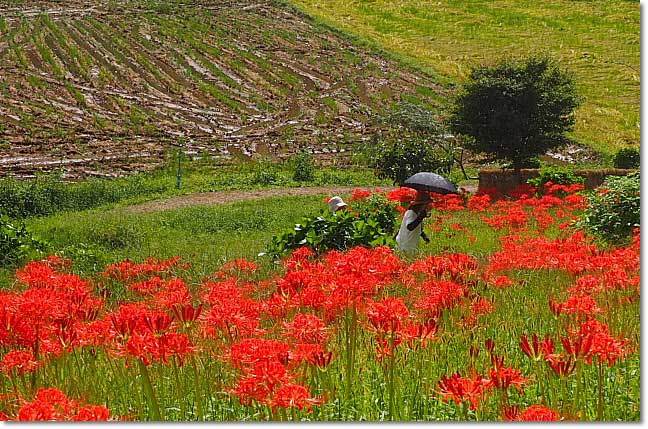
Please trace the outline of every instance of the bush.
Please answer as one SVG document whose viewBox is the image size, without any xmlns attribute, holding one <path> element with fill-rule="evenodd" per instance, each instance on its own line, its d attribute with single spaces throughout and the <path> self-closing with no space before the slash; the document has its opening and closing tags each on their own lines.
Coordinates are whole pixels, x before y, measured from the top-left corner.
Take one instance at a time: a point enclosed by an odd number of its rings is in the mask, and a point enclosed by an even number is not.
<svg viewBox="0 0 648 429">
<path fill-rule="evenodd" d="M 531 159 L 565 143 L 564 133 L 571 130 L 574 124 L 574 110 L 580 103 L 573 78 L 561 69 L 550 59 L 532 57 L 522 62 L 506 61 L 493 67 L 480 67 L 473 69 L 468 81 L 457 98 L 451 120 L 451 127 L 454 132 L 467 136 L 469 140 L 466 147 L 474 151 L 491 154 L 500 159 L 510 161 L 515 169 L 523 168 Z"/>
<path fill-rule="evenodd" d="M 31 257 L 39 254 L 45 249 L 45 243 L 38 239 L 29 232 L 24 223 L 10 220 L 7 216 L 0 216 L 0 266 L 10 266 L 18 264 Z"/>
<path fill-rule="evenodd" d="M 603 185 L 588 196 L 589 204 L 579 224 L 601 238 L 612 243 L 619 243 L 628 239 L 634 229 L 640 225 L 640 176 L 639 172 L 626 176 L 611 176 L 607 178 Z"/>
<path fill-rule="evenodd" d="M 452 136 L 448 136 L 444 128 L 436 119 L 432 112 L 422 107 L 409 103 L 401 103 L 392 110 L 385 120 L 392 128 L 365 148 L 365 157 L 370 168 L 374 169 L 379 178 L 392 180 L 395 185 L 402 185 L 407 178 L 416 173 L 426 171 L 448 174 L 451 170 L 455 161 L 455 153 L 458 149 Z"/>
<path fill-rule="evenodd" d="M 318 253 L 322 253 L 329 250 L 343 250 L 360 245 L 368 246 L 393 245 L 394 241 L 392 237 L 396 221 L 397 211 L 394 204 L 383 198 L 377 197 L 357 205 L 365 211 L 356 214 L 345 210 L 332 213 L 322 213 L 318 216 L 306 217 L 290 231 L 273 237 L 266 253 L 274 257 L 279 257 L 290 251 L 303 246 L 308 246 Z"/>
<path fill-rule="evenodd" d="M 315 167 L 312 155 L 307 152 L 302 152 L 295 156 L 293 160 L 294 169 L 293 180 L 301 182 L 302 181 L 313 181 L 315 178 Z"/>
<path fill-rule="evenodd" d="M 0 215 L 4 214 L 12 218 L 24 218 L 32 216 L 43 216 L 66 210 L 82 210 L 140 195 L 148 195 L 165 191 L 167 186 L 159 182 L 143 180 L 144 176 L 135 176 L 120 180 L 93 179 L 78 183 L 69 183 L 54 175 L 44 175 L 33 180 L 19 181 L 11 178 L 0 180 Z"/>
<path fill-rule="evenodd" d="M 272 169 L 259 169 L 255 171 L 250 181 L 251 184 L 256 185 L 269 185 L 278 184 L 281 180 L 279 173 L 275 169 L 271 168 Z"/>
<path fill-rule="evenodd" d="M 582 184 L 585 182 L 585 178 L 575 174 L 572 168 L 566 167 L 549 166 L 541 169 L 538 177 L 527 180 L 527 183 L 537 188 L 541 188 L 545 183 L 550 182 L 557 184 L 565 185 L 578 184 L 576 183 Z"/>
<path fill-rule="evenodd" d="M 627 147 L 619 150 L 615 155 L 613 159 L 613 164 L 615 168 L 624 169 L 636 169 L 640 167 L 640 152 L 637 148 L 631 147 Z"/>
</svg>

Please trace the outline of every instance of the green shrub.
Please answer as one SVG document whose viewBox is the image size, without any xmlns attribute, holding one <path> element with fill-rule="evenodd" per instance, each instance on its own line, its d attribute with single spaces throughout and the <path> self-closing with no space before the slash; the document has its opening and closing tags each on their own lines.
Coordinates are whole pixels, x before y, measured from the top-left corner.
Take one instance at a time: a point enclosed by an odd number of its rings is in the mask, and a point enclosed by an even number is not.
<svg viewBox="0 0 648 429">
<path fill-rule="evenodd" d="M 378 177 L 382 179 L 391 179 L 395 185 L 401 186 L 412 174 L 427 171 L 444 174 L 448 173 L 451 162 L 446 153 L 431 144 L 412 139 L 400 139 L 395 141 L 382 141 L 374 145 L 371 149 L 373 154 L 369 166 L 375 170 Z"/>
<path fill-rule="evenodd" d="M 597 236 L 611 243 L 619 243 L 628 239 L 634 228 L 639 227 L 640 223 L 640 176 L 638 172 L 627 176 L 609 176 L 602 186 L 598 188 L 588 196 L 589 204 L 579 224 Z"/>
<path fill-rule="evenodd" d="M 455 153 L 458 149 L 453 138 L 449 138 L 441 123 L 437 120 L 432 112 L 422 107 L 409 103 L 400 103 L 390 113 L 385 120 L 392 128 L 369 145 L 365 147 L 365 158 L 369 167 L 373 168 L 379 178 L 392 180 L 395 185 L 402 185 L 407 178 L 416 173 L 426 171 L 449 174 L 455 162 Z"/>
<path fill-rule="evenodd" d="M 312 155 L 304 151 L 295 156 L 292 161 L 294 170 L 293 176 L 293 180 L 298 182 L 313 181 L 315 178 L 315 167 Z"/>
<path fill-rule="evenodd" d="M 81 210 L 95 207 L 104 204 L 117 202 L 127 198 L 142 195 L 148 195 L 165 191 L 167 186 L 155 181 L 147 181 L 141 176 L 135 176 L 119 180 L 93 179 L 78 183 L 71 183 L 65 182 L 59 177 L 55 175 L 44 175 L 32 180 L 21 181 L 10 178 L 0 180 L 0 215 L 4 214 L 12 218 L 24 218 L 32 216 L 42 216 L 68 210 Z"/>
<path fill-rule="evenodd" d="M 393 235 L 397 212 L 395 205 L 383 197 L 384 201 L 378 198 L 368 200 L 362 204 L 357 204 L 358 208 L 364 210 L 358 213 L 344 210 L 333 213 L 327 212 L 316 216 L 306 217 L 290 231 L 273 237 L 271 242 L 267 248 L 267 254 L 277 258 L 294 249 L 304 246 L 308 246 L 318 253 L 330 250 L 342 250 L 361 245 L 367 246 L 394 245 Z"/>
<path fill-rule="evenodd" d="M 253 173 L 251 180 L 251 184 L 258 185 L 269 185 L 278 184 L 281 180 L 279 174 L 276 170 L 272 169 L 262 170 L 260 169 Z"/>
<path fill-rule="evenodd" d="M 476 152 L 488 153 L 500 159 L 510 161 L 515 169 L 524 168 L 529 160 L 565 143 L 566 139 L 564 134 L 572 129 L 574 124 L 574 110 L 580 103 L 573 78 L 549 59 L 532 57 L 522 61 L 505 61 L 493 67 L 478 67 L 473 69 L 468 81 L 456 99 L 451 121 L 451 127 L 454 132 L 468 137 L 467 148 Z"/>
<path fill-rule="evenodd" d="M 36 238 L 27 228 L 23 222 L 13 221 L 6 216 L 0 216 L 0 266 L 4 267 L 18 264 L 31 257 L 39 255 L 45 248 L 46 244 L 42 241 Z"/>
<path fill-rule="evenodd" d="M 640 152 L 637 148 L 631 147 L 627 147 L 619 150 L 615 155 L 613 159 L 613 164 L 615 168 L 624 169 L 636 169 L 640 167 Z"/>
<path fill-rule="evenodd" d="M 579 183 L 581 184 L 585 182 L 585 178 L 575 174 L 572 168 L 568 167 L 548 166 L 541 169 L 538 177 L 527 180 L 527 183 L 537 188 L 541 188 L 545 183 L 550 182 L 556 184 L 569 185 Z"/>
</svg>

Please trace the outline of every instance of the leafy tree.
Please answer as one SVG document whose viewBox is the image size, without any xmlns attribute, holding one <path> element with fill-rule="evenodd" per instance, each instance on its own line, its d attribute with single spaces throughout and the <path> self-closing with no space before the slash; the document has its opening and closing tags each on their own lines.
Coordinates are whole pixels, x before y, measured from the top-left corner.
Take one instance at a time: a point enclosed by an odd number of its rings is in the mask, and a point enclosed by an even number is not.
<svg viewBox="0 0 648 429">
<path fill-rule="evenodd" d="M 473 70 L 468 81 L 457 98 L 451 119 L 451 129 L 455 132 L 470 137 L 466 147 L 474 151 L 487 153 L 511 162 L 514 169 L 523 168 L 537 156 L 564 144 L 566 140 L 564 133 L 571 130 L 574 124 L 574 111 L 580 103 L 573 78 L 553 61 L 546 57 L 532 57 L 522 61 L 505 61 L 493 67 L 478 67 Z"/>
<path fill-rule="evenodd" d="M 391 179 L 395 184 L 400 185 L 413 174 L 424 171 L 430 171 L 448 174 L 456 160 L 455 154 L 459 150 L 453 138 L 430 110 L 412 103 L 403 102 L 399 104 L 386 116 L 385 121 L 390 126 L 390 130 L 384 133 L 367 148 L 367 156 L 369 160 L 369 166 L 374 169 L 379 177 Z"/>
</svg>

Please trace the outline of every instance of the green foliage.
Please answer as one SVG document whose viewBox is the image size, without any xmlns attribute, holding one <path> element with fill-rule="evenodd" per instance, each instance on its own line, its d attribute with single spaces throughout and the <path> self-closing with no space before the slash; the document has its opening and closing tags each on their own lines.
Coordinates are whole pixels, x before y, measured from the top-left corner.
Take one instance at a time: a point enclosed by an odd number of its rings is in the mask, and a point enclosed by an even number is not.
<svg viewBox="0 0 648 429">
<path fill-rule="evenodd" d="M 513 167 L 517 169 L 525 167 L 529 160 L 565 143 L 566 139 L 564 133 L 571 130 L 575 122 L 574 111 L 580 102 L 573 78 L 553 61 L 545 57 L 531 57 L 525 60 L 517 62 L 509 60 L 492 67 L 478 67 L 472 70 L 470 78 L 456 99 L 451 121 L 453 131 L 468 137 L 467 147 L 473 151 L 487 153 L 511 162 Z"/>
<path fill-rule="evenodd" d="M 253 173 L 250 183 L 253 185 L 264 185 L 262 186 L 275 185 L 280 183 L 284 180 L 279 173 L 280 173 L 276 165 L 266 161 L 258 163 L 255 167 Z"/>
<path fill-rule="evenodd" d="M 379 178 L 390 179 L 396 184 L 400 185 L 413 174 L 424 171 L 430 171 L 446 174 L 450 172 L 455 161 L 455 152 L 459 149 L 456 145 L 454 139 L 448 136 L 442 125 L 431 111 L 414 104 L 404 102 L 396 106 L 386 118 L 386 122 L 393 128 L 365 149 L 365 155 L 369 166 L 375 170 Z"/>
<path fill-rule="evenodd" d="M 539 188 L 549 181 L 555 184 L 569 185 L 579 183 L 584 183 L 585 179 L 584 177 L 576 175 L 571 167 L 549 166 L 541 168 L 538 177 L 527 180 L 527 183 L 536 187 Z"/>
<path fill-rule="evenodd" d="M 637 148 L 633 147 L 627 147 L 619 150 L 615 155 L 613 159 L 613 164 L 615 168 L 624 169 L 636 169 L 640 167 L 640 152 Z"/>
<path fill-rule="evenodd" d="M 628 239 L 635 227 L 640 227 L 640 174 L 638 172 L 627 176 L 609 176 L 602 186 L 588 196 L 589 204 L 579 224 L 594 234 L 611 243 L 619 243 Z"/>
<path fill-rule="evenodd" d="M 94 179 L 75 184 L 67 183 L 61 180 L 61 178 L 53 175 L 49 175 L 26 181 L 20 181 L 13 179 L 0 179 L 0 213 L 13 218 L 48 215 L 60 211 L 85 209 L 108 203 L 116 202 L 129 197 L 165 191 L 167 186 L 154 181 L 144 180 L 144 176 L 136 176 L 129 179 L 116 181 L 112 180 Z"/>
<path fill-rule="evenodd" d="M 341 250 L 360 245 L 368 246 L 387 245 L 393 245 L 393 235 L 397 212 L 394 205 L 383 197 L 376 197 L 356 206 L 363 211 L 356 214 L 346 210 L 338 211 L 334 213 L 326 212 L 316 216 L 309 216 L 302 219 L 292 230 L 273 237 L 267 249 L 267 253 L 274 257 L 278 257 L 292 250 L 306 245 L 319 253 L 329 250 Z"/>
<path fill-rule="evenodd" d="M 292 161 L 294 170 L 293 176 L 293 180 L 299 182 L 313 181 L 315 178 L 315 167 L 312 155 L 304 151 L 295 156 Z"/>
<path fill-rule="evenodd" d="M 0 216 L 0 265 L 2 267 L 15 265 L 22 262 L 30 257 L 40 254 L 45 247 L 45 243 L 34 236 L 27 228 L 24 223 L 13 221 L 6 216 Z"/>
</svg>

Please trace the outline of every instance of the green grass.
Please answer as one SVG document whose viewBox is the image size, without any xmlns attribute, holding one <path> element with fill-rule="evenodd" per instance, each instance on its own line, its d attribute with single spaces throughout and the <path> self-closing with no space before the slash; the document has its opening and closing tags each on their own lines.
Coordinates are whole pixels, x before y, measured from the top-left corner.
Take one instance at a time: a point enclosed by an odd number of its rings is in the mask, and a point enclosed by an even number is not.
<svg viewBox="0 0 648 429">
<path fill-rule="evenodd" d="M 333 167 L 321 167 L 316 170 L 314 180 L 305 182 L 297 182 L 293 180 L 292 166 L 273 164 L 266 162 L 242 162 L 224 166 L 215 166 L 204 161 L 182 162 L 180 190 L 177 186 L 177 165 L 171 160 L 167 167 L 147 173 L 142 173 L 118 179 L 90 179 L 74 183 L 61 181 L 56 175 L 41 176 L 32 181 L 22 181 L 9 178 L 0 179 L 0 212 L 16 218 L 47 215 L 62 211 L 72 211 L 118 204 L 126 205 L 153 199 L 202 192 L 318 186 L 368 186 L 389 185 L 390 183 L 376 178 L 370 170 L 360 167 L 340 169 Z"/>
<path fill-rule="evenodd" d="M 438 1 L 424 0 L 387 1 L 293 0 L 299 9 L 325 23 L 371 45 L 382 49 L 431 74 L 436 80 L 450 87 L 465 80 L 473 65 L 488 64 L 509 55 L 518 57 L 538 53 L 548 53 L 557 58 L 564 67 L 575 75 L 579 91 L 585 98 L 584 104 L 579 108 L 573 138 L 609 156 L 625 144 L 639 145 L 640 85 L 639 2 L 608 0 L 586 1 L 552 0 L 543 2 L 502 0 L 492 1 L 481 0 L 468 2 L 449 0 Z"/>
<path fill-rule="evenodd" d="M 35 233 L 49 242 L 53 250 L 59 250 L 77 260 L 79 270 L 90 273 L 102 270 L 105 264 L 127 258 L 141 260 L 150 256 L 166 258 L 178 255 L 192 264 L 192 270 L 200 277 L 214 271 L 227 260 L 240 257 L 254 258 L 262 251 L 275 233 L 291 226 L 304 216 L 326 208 L 321 196 L 276 198 L 241 202 L 224 205 L 205 207 L 198 207 L 144 214 L 129 213 L 118 207 L 112 210 L 98 209 L 56 215 L 28 220 L 27 225 Z"/>
</svg>

